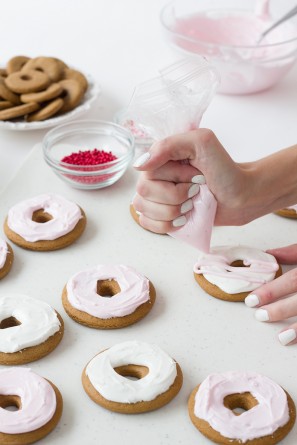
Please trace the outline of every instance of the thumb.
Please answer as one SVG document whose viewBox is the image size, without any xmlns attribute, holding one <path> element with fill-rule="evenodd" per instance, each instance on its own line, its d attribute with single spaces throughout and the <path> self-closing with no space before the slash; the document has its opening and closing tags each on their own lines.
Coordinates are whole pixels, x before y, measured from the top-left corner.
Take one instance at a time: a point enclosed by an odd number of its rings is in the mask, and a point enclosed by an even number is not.
<svg viewBox="0 0 297 445">
<path fill-rule="evenodd" d="M 293 244 L 285 247 L 267 250 L 267 252 L 275 257 L 279 263 L 284 264 L 297 264 L 297 244 Z"/>
</svg>

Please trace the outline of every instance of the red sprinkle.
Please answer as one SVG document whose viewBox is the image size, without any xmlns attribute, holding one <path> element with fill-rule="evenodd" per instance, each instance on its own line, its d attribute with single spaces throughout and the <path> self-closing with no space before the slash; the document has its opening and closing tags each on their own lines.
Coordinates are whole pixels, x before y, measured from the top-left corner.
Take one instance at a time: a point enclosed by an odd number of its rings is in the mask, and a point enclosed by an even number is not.
<svg viewBox="0 0 297 445">
<path fill-rule="evenodd" d="M 108 163 L 117 159 L 117 158 L 111 151 L 109 152 L 95 148 L 96 149 L 83 151 L 74 152 L 69 155 L 62 158 L 61 161 L 73 165 L 82 166 L 82 168 L 72 168 L 77 172 L 83 171 L 85 172 L 89 171 L 90 175 L 83 176 L 71 175 L 64 175 L 74 181 L 81 183 L 90 184 L 94 184 L 103 182 L 114 176 L 115 173 L 105 174 L 101 174 L 100 172 L 105 169 L 110 167 L 107 165 L 100 165 Z"/>
</svg>

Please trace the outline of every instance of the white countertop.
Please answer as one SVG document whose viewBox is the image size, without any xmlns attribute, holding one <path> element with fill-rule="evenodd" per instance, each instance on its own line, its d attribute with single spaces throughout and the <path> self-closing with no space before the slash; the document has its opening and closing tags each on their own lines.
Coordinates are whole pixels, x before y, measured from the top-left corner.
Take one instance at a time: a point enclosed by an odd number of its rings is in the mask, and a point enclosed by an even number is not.
<svg viewBox="0 0 297 445">
<path fill-rule="evenodd" d="M 64 250 L 48 253 L 29 252 L 14 246 L 15 263 L 10 273 L 0 284 L 1 293 L 21 292 L 51 303 L 65 319 L 65 336 L 58 348 L 47 357 L 28 366 L 54 382 L 61 390 L 65 403 L 63 417 L 58 427 L 41 443 L 48 444 L 125 444 L 135 445 L 140 442 L 144 445 L 210 444 L 192 425 L 187 414 L 187 399 L 192 388 L 212 372 L 239 369 L 260 372 L 274 379 L 287 389 L 297 403 L 296 372 L 297 347 L 282 347 L 275 338 L 283 323 L 262 324 L 254 320 L 253 311 L 240 304 L 230 304 L 208 297 L 193 280 L 192 272 L 196 251 L 169 237 L 151 234 L 138 227 L 130 217 L 128 207 L 135 185 L 136 174 L 132 169 L 114 186 L 94 192 L 77 191 L 60 181 L 43 161 L 40 146 L 33 148 L 42 138 L 47 130 L 34 132 L 18 132 L 0 131 L 0 189 L 4 188 L 15 174 L 14 179 L 0 196 L 0 218 L 2 222 L 10 206 L 19 200 L 49 190 L 63 195 L 79 203 L 85 209 L 88 219 L 86 231 L 78 242 Z M 111 119 L 116 111 L 127 104 L 135 84 L 156 74 L 157 70 L 173 60 L 173 55 L 163 40 L 158 18 L 163 1 L 153 0 L 66 1 L 46 0 L 42 2 L 11 0 L 4 5 L 6 20 L 1 23 L 2 63 L 17 54 L 57 56 L 91 74 L 102 85 L 102 95 L 85 117 Z M 158 344 L 179 362 L 184 372 L 184 384 L 180 393 L 169 405 L 155 412 L 133 416 L 111 413 L 94 404 L 83 391 L 80 380 L 83 367 L 96 353 L 118 342 L 135 338 Z M 272 90 L 256 95 L 244 97 L 216 96 L 203 119 L 202 125 L 213 129 L 234 158 L 239 161 L 251 160 L 296 143 L 297 95 L 296 68 Z M 97 331 L 75 324 L 63 311 L 60 295 L 64 284 L 74 272 L 97 263 L 121 263 L 133 266 L 150 278 L 157 290 L 157 301 L 150 314 L 138 324 L 121 330 Z M 296 242 L 296 222 L 269 215 L 243 227 L 214 228 L 212 245 L 241 243 L 265 249 Z M 287 445 L 296 445 L 297 426 L 284 441 Z"/>
</svg>

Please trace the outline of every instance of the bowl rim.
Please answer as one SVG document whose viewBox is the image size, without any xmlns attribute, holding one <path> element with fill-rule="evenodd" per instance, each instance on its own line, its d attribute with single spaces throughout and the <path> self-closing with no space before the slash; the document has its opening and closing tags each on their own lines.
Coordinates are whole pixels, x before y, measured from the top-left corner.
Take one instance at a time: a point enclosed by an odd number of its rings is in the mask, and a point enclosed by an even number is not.
<svg viewBox="0 0 297 445">
<path fill-rule="evenodd" d="M 177 0 L 171 0 L 162 7 L 160 12 L 159 17 L 161 24 L 166 31 L 173 35 L 181 38 L 191 43 L 198 43 L 207 47 L 211 48 L 218 47 L 228 49 L 248 49 L 253 50 L 277 47 L 288 44 L 288 43 L 292 43 L 297 41 L 297 35 L 293 38 L 276 43 L 271 43 L 265 44 L 261 43 L 257 45 L 235 45 L 221 44 L 211 43 L 204 40 L 200 40 L 186 36 L 183 34 L 175 31 L 166 23 L 165 16 L 169 9 L 173 7 Z M 238 11 L 242 12 L 247 10 L 237 9 L 233 9 L 229 8 L 225 11 L 229 10 L 234 12 Z M 210 10 L 225 10 L 222 8 L 213 8 Z"/>
<path fill-rule="evenodd" d="M 110 171 L 106 167 L 120 166 L 128 160 L 133 158 L 135 151 L 135 138 L 130 130 L 114 122 L 105 120 L 93 119 L 84 119 L 82 120 L 78 120 L 65 123 L 55 127 L 46 133 L 42 140 L 42 146 L 44 158 L 49 165 L 62 172 L 71 172 L 71 168 L 75 168 L 71 173 L 83 176 L 92 174 L 96 174 L 96 168 L 99 168 L 98 172 L 101 172 L 105 174 Z M 111 127 L 121 133 L 129 143 L 129 148 L 127 152 L 121 156 L 117 157 L 117 159 L 105 163 L 86 165 L 82 165 L 67 163 L 60 160 L 56 160 L 51 157 L 48 150 L 49 142 L 55 133 L 66 127 L 74 126 L 77 125 L 76 129 L 83 124 L 88 124 L 102 127 L 107 126 Z M 78 168 L 95 169 L 93 170 L 79 172 Z M 71 132 L 70 130 L 59 137 L 62 137 L 77 131 L 72 130 Z M 61 138 L 57 137 L 57 141 Z M 102 131 L 103 135 L 106 132 Z M 53 141 L 56 141 L 54 137 Z"/>
</svg>

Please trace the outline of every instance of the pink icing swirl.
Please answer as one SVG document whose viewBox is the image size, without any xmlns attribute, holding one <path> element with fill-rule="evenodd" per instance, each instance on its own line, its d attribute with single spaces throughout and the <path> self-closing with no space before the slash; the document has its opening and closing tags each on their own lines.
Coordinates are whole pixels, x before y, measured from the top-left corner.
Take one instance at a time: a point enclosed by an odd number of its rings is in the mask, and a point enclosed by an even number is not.
<svg viewBox="0 0 297 445">
<path fill-rule="evenodd" d="M 142 304 L 146 302 L 150 299 L 149 290 L 149 280 L 132 268 L 124 265 L 115 265 L 111 266 L 103 265 L 97 265 L 95 267 L 79 272 L 70 278 L 67 284 L 67 296 L 71 305 L 77 309 L 99 318 L 106 319 L 114 317 L 121 317 L 132 313 Z M 97 294 L 97 280 L 115 280 L 118 284 L 121 290 L 114 298 L 108 298 Z"/>
<path fill-rule="evenodd" d="M 15 395 L 21 398 L 21 408 L 17 411 L 9 411 L 0 407 L 0 432 L 8 434 L 20 434 L 36 430 L 48 423 L 53 416 L 56 410 L 56 397 L 55 392 L 50 383 L 40 376 L 34 373 L 30 368 L 11 368 L 0 370 L 0 395 Z"/>
<path fill-rule="evenodd" d="M 234 371 L 221 374 L 212 374 L 206 378 L 200 386 L 195 398 L 194 412 L 195 416 L 208 422 L 212 428 L 219 432 L 222 436 L 232 439 L 237 439 L 243 442 L 272 434 L 280 427 L 286 424 L 289 419 L 289 414 L 287 398 L 285 391 L 277 384 L 267 377 L 251 372 L 238 372 Z M 227 395 L 250 392 L 259 404 L 239 415 L 235 415 L 232 410 L 224 406 L 223 400 Z"/>
</svg>

